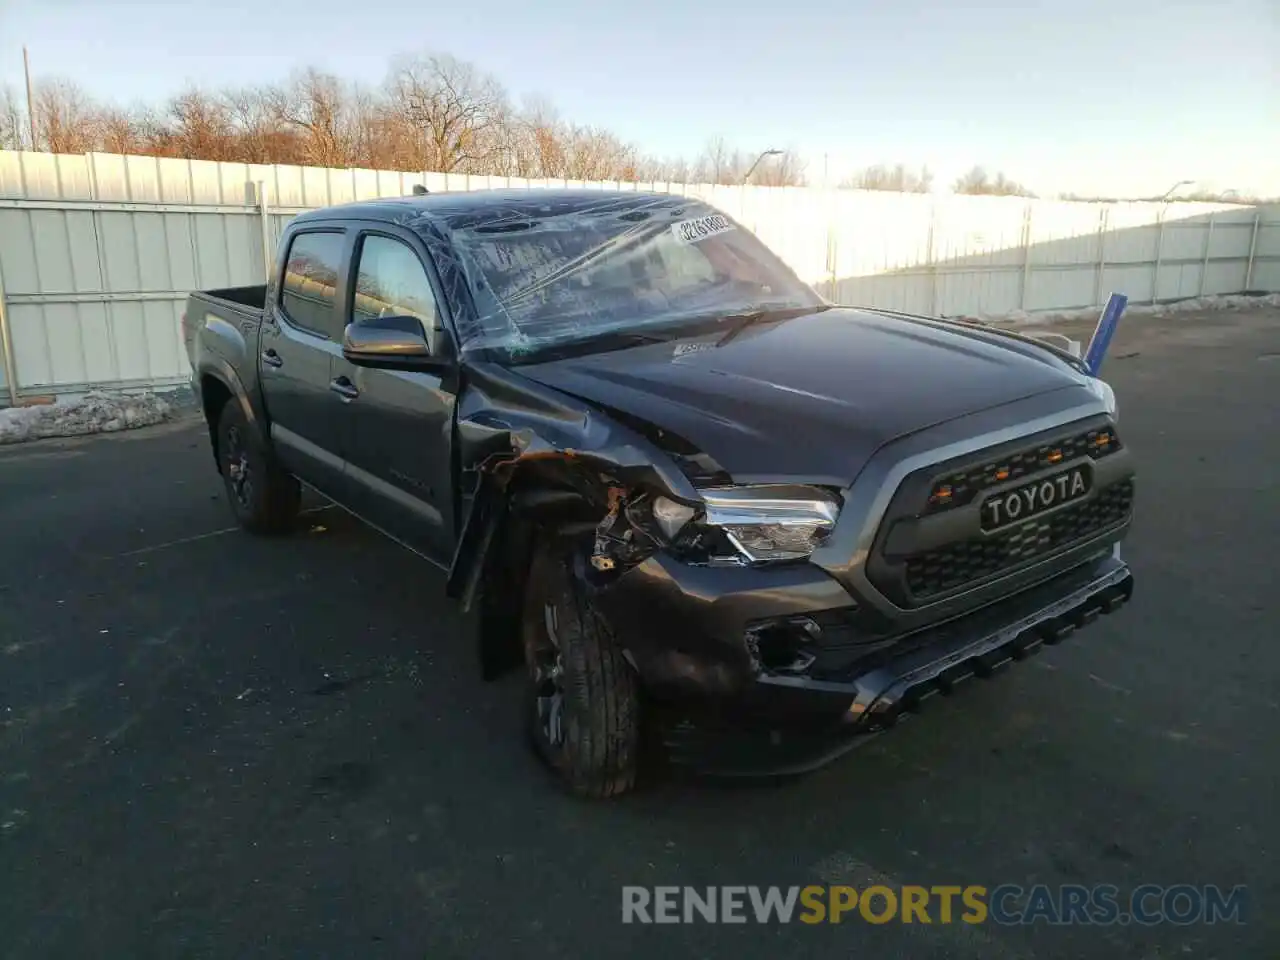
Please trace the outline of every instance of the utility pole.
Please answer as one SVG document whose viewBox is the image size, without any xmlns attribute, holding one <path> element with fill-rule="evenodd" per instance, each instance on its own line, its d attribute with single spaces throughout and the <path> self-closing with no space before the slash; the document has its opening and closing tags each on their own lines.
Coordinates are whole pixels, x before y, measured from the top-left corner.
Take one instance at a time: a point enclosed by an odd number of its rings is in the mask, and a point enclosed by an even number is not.
<svg viewBox="0 0 1280 960">
<path fill-rule="evenodd" d="M 23 49 L 24 68 L 26 91 L 26 101 L 30 141 L 30 148 L 33 152 L 37 149 L 36 140 L 36 124 L 33 106 L 32 86 L 28 50 L 24 44 Z"/>
</svg>

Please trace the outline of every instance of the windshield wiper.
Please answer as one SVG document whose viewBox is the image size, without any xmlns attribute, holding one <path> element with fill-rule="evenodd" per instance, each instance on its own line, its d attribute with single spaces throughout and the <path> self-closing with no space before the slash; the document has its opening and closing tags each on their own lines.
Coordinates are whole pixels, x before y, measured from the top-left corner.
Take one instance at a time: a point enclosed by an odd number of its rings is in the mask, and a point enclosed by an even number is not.
<svg viewBox="0 0 1280 960">
<path fill-rule="evenodd" d="M 829 305 L 822 304 L 810 307 L 801 307 L 797 306 L 787 307 L 762 308 L 742 313 L 725 315 L 724 320 L 733 323 L 732 328 L 714 344 L 715 348 L 729 343 L 749 327 L 763 320 L 779 320 L 811 313 L 817 313 L 829 309 Z"/>
<path fill-rule="evenodd" d="M 517 354 L 519 363 L 533 362 L 537 363 L 586 354 L 666 342 L 672 337 L 621 329 L 599 331 L 583 336 L 565 339 L 549 339 Z"/>
</svg>

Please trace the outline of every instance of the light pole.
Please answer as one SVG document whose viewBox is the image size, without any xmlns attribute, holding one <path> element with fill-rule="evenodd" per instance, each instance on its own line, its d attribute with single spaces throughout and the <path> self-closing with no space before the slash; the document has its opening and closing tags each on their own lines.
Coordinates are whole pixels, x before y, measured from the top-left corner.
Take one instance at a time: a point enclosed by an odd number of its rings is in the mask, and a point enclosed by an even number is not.
<svg viewBox="0 0 1280 960">
<path fill-rule="evenodd" d="M 1196 182 L 1193 180 L 1180 180 L 1174 184 L 1160 197 L 1160 201 L 1165 201 L 1179 188 L 1186 185 L 1191 185 Z"/>
<path fill-rule="evenodd" d="M 28 50 L 24 44 L 23 49 L 24 74 L 26 90 L 26 100 L 28 123 L 30 139 L 30 149 L 34 151 L 38 150 L 36 143 L 36 121 L 33 106 L 32 86 Z"/>
<path fill-rule="evenodd" d="M 766 157 L 781 155 L 784 151 L 776 149 L 767 149 L 758 156 L 747 172 L 743 179 L 742 183 L 747 184 L 758 166 Z"/>
</svg>

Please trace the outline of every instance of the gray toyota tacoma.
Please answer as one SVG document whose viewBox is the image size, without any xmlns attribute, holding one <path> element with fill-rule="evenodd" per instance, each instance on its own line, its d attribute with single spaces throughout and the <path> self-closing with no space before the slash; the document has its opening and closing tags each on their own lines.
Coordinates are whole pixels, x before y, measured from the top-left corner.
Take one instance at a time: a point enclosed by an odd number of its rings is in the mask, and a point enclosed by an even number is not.
<svg viewBox="0 0 1280 960">
<path fill-rule="evenodd" d="M 528 732 L 538 752 L 576 794 L 607 797 L 631 788 L 651 743 L 671 762 L 722 775 L 810 770 L 891 726 L 970 677 L 986 677 L 1125 604 L 1134 584 L 1118 548 L 1131 523 L 1135 464 L 1118 431 L 1114 393 L 1071 355 L 1011 331 L 825 302 L 745 228 L 701 202 L 678 196 L 572 190 L 440 194 L 360 203 L 305 213 L 287 226 L 267 285 L 191 294 L 183 321 L 195 388 L 207 418 L 213 453 L 239 523 L 257 533 L 290 530 L 303 482 L 447 572 L 446 591 L 472 613 L 481 675 L 490 679 L 517 667 L 526 674 Z"/>
</svg>

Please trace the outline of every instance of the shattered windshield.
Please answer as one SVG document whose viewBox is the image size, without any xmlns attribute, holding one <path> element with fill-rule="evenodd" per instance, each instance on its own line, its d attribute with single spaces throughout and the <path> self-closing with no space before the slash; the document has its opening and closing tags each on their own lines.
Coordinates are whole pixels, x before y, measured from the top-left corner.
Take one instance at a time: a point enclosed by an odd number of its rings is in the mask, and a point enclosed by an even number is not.
<svg viewBox="0 0 1280 960">
<path fill-rule="evenodd" d="M 493 348 L 518 356 L 564 344 L 620 332 L 659 336 L 663 327 L 702 317 L 713 323 L 718 319 L 761 310 L 818 307 L 822 300 L 752 234 L 709 206 L 678 197 L 639 197 L 623 200 L 609 198 L 568 211 L 528 204 L 450 229 L 467 274 L 479 316 L 459 333 L 464 349 Z"/>
</svg>

